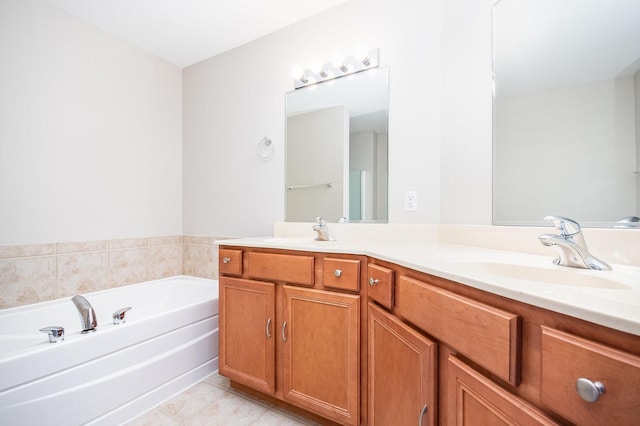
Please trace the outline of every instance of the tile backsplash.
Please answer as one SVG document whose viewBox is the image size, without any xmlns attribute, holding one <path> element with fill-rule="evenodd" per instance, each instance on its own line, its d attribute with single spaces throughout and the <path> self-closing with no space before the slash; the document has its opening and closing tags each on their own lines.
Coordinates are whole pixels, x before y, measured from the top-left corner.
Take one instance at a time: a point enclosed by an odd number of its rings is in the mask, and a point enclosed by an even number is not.
<svg viewBox="0 0 640 426">
<path fill-rule="evenodd" d="M 217 278 L 218 272 L 217 259 L 219 250 L 212 242 L 220 237 L 184 236 L 179 235 L 141 238 L 71 242 L 14 246 L 0 246 L 0 308 L 7 308 L 34 303 L 156 279 L 182 274 L 213 279 Z"/>
</svg>

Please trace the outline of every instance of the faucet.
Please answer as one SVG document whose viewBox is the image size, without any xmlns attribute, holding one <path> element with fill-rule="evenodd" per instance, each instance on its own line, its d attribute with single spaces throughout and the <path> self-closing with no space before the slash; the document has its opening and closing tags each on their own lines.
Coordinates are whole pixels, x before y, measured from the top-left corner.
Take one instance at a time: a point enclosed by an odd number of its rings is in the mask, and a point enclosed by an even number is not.
<svg viewBox="0 0 640 426">
<path fill-rule="evenodd" d="M 558 265 L 587 269 L 602 270 L 611 270 L 611 266 L 591 255 L 588 250 L 587 245 L 578 223 L 568 218 L 559 216 L 546 216 L 544 220 L 553 222 L 558 230 L 560 231 L 560 235 L 554 234 L 544 234 L 539 236 L 539 240 L 543 245 L 556 247 L 560 255 L 553 262 Z"/>
<path fill-rule="evenodd" d="M 91 331 L 95 331 L 97 326 L 97 318 L 94 310 L 92 306 L 86 298 L 80 295 L 75 295 L 71 299 L 75 305 L 78 310 L 81 317 L 82 327 L 82 333 L 87 333 Z"/>
<path fill-rule="evenodd" d="M 311 228 L 318 233 L 315 239 L 317 241 L 335 241 L 334 237 L 330 236 L 326 220 L 321 217 L 316 217 L 316 224 Z"/>
</svg>

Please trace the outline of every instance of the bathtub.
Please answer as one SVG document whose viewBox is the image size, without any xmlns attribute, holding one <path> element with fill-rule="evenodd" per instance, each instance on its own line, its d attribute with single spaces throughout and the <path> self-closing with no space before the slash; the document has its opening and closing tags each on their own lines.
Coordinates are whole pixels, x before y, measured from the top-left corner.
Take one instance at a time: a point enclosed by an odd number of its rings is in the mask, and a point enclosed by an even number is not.
<svg viewBox="0 0 640 426">
<path fill-rule="evenodd" d="M 0 425 L 111 425 L 123 423 L 178 393 L 215 371 L 218 367 L 218 281 L 179 276 L 119 288 L 84 294 L 95 310 L 98 322 L 97 331 L 82 334 L 80 315 L 70 298 L 0 310 Z M 50 344 L 47 334 L 37 331 L 46 326 L 64 326 L 65 341 Z M 129 305 L 125 323 L 113 325 L 112 313 Z"/>
</svg>

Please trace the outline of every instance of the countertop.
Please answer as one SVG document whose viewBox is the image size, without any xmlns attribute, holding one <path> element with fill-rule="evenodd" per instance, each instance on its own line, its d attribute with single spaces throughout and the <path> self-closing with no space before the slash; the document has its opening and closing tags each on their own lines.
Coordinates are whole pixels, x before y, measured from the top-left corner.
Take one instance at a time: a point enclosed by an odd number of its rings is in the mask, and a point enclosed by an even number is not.
<svg viewBox="0 0 640 426">
<path fill-rule="evenodd" d="M 405 242 L 342 240 L 336 241 L 315 241 L 311 238 L 290 238 L 259 237 L 215 241 L 220 245 L 317 252 L 363 255 L 390 262 L 518 301 L 640 336 L 640 266 L 612 264 L 612 271 L 595 271 L 552 265 L 553 253 L 547 256 L 431 241 L 427 242 Z"/>
</svg>

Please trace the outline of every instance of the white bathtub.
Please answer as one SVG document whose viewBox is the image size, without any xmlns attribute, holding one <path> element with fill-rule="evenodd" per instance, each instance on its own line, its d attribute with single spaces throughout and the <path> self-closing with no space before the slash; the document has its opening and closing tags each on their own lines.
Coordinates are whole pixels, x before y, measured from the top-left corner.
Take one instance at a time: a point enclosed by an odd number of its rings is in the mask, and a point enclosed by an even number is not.
<svg viewBox="0 0 640 426">
<path fill-rule="evenodd" d="M 70 297 L 21 307 L 0 310 L 0 425 L 76 425 L 83 424 L 106 425 L 119 424 L 149 409 L 212 373 L 218 368 L 218 281 L 179 276 L 84 295 L 94 308 L 98 321 L 97 331 L 82 335 L 80 316 Z M 48 335 L 37 330 L 47 326 L 61 326 L 65 328 L 65 341 L 49 344 Z M 114 325 L 111 316 L 116 310 L 131 306 L 124 324 Z"/>
</svg>

